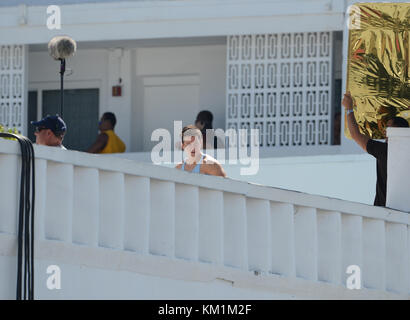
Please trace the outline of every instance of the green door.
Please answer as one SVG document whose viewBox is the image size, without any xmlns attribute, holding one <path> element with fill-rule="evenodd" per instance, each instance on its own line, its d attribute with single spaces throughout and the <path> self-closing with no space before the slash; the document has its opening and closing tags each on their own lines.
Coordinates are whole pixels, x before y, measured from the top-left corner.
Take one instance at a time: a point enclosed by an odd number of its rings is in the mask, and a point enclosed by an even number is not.
<svg viewBox="0 0 410 320">
<path fill-rule="evenodd" d="M 64 90 L 64 108 L 63 119 L 67 126 L 67 132 L 64 138 L 63 145 L 68 149 L 81 151 L 85 151 L 92 145 L 96 138 L 98 133 L 99 109 L 99 89 L 75 89 L 71 90 Z M 60 114 L 60 90 L 47 90 L 42 93 L 43 106 L 42 111 L 43 117 L 50 115 Z"/>
</svg>

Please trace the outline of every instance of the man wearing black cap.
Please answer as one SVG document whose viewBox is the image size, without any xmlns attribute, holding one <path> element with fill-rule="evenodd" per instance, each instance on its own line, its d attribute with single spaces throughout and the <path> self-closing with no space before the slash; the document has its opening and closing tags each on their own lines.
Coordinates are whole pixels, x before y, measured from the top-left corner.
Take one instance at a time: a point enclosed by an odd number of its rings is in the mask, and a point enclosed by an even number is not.
<svg viewBox="0 0 410 320">
<path fill-rule="evenodd" d="M 62 118 L 57 115 L 55 116 L 48 116 L 37 122 L 33 121 L 31 122 L 36 128 L 35 132 L 36 140 L 36 144 L 40 145 L 53 146 L 58 147 L 64 150 L 67 150 L 62 144 L 63 139 L 66 132 L 66 125 Z"/>
</svg>

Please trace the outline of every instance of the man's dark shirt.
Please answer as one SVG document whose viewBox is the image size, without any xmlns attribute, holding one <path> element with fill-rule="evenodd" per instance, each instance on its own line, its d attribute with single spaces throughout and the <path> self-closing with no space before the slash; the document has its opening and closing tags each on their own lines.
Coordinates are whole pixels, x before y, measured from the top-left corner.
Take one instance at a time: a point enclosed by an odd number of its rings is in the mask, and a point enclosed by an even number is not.
<svg viewBox="0 0 410 320">
<path fill-rule="evenodd" d="M 374 204 L 376 206 L 386 206 L 386 195 L 387 173 L 387 143 L 375 141 L 376 140 L 369 139 L 366 148 L 368 153 L 374 156 L 377 160 L 377 173 L 376 194 Z"/>
</svg>

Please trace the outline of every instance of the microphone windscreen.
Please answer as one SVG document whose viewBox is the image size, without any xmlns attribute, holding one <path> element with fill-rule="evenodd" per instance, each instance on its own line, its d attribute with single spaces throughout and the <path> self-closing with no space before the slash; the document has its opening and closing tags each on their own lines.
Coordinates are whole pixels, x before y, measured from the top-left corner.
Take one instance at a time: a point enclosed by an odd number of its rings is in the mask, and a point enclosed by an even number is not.
<svg viewBox="0 0 410 320">
<path fill-rule="evenodd" d="M 53 38 L 52 38 L 48 44 L 48 48 L 50 56 L 52 56 L 55 60 L 64 59 L 65 59 L 72 56 L 75 52 L 77 47 L 76 42 L 71 38 L 67 36 L 57 36 Z"/>
</svg>

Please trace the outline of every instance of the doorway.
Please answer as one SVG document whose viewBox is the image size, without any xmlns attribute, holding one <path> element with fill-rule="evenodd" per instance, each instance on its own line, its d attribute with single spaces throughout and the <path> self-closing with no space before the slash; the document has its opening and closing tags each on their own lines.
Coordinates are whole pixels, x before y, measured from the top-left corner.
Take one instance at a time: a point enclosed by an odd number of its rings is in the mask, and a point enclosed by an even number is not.
<svg viewBox="0 0 410 320">
<path fill-rule="evenodd" d="M 96 139 L 98 132 L 99 110 L 99 89 L 70 89 L 64 91 L 64 110 L 63 119 L 67 126 L 67 132 L 64 138 L 63 144 L 67 149 L 81 151 L 86 151 Z M 49 115 L 60 114 L 60 90 L 44 90 L 42 93 L 42 117 Z"/>
</svg>

